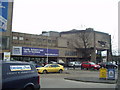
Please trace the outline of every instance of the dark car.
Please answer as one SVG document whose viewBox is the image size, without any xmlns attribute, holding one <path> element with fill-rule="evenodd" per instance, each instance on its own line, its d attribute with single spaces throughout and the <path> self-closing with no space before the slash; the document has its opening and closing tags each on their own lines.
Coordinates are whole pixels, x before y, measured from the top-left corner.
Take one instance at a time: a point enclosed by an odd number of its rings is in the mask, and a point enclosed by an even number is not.
<svg viewBox="0 0 120 90">
<path fill-rule="evenodd" d="M 110 62 L 103 62 L 99 64 L 101 68 L 103 67 L 108 69 L 109 68 L 117 69 L 115 68 L 119 67 L 117 65 Z"/>
<path fill-rule="evenodd" d="M 81 66 L 81 70 L 82 69 L 86 68 L 87 70 L 89 69 L 96 70 L 94 69 L 98 70 L 101 69 L 99 68 L 101 67 L 93 62 L 85 61 L 87 62 L 82 62 Z"/>
<path fill-rule="evenodd" d="M 0 67 L 0 68 L 2 71 L 2 90 L 38 90 L 40 89 L 39 76 L 35 67 L 35 66 L 29 63 L 25 62 L 13 61 L 15 62 L 11 61 L 0 61 L 0 63 L 2 67 Z"/>
</svg>

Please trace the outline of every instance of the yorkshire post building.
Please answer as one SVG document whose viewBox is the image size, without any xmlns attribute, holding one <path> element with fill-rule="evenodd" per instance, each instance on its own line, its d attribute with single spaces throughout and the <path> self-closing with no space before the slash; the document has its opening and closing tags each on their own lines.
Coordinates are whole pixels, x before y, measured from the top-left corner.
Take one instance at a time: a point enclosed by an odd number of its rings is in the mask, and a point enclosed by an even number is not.
<svg viewBox="0 0 120 90">
<path fill-rule="evenodd" d="M 33 61 L 39 63 L 43 63 L 53 61 L 60 63 L 61 61 L 66 63 L 70 61 L 84 61 L 89 60 L 95 62 L 100 62 L 102 61 L 101 52 L 106 50 L 107 54 L 106 60 L 110 60 L 111 52 L 111 37 L 109 34 L 92 30 L 70 30 L 72 31 L 62 32 L 58 32 L 52 31 L 48 32 L 44 32 L 40 35 L 23 33 L 17 32 L 12 32 L 12 41 L 11 39 L 12 44 L 11 51 L 12 51 L 11 58 L 12 60 L 29 61 Z M 88 45 L 86 48 L 87 52 L 88 52 L 86 57 L 85 58 L 84 50 L 85 50 L 83 42 L 81 39 L 80 35 L 78 35 L 79 33 L 82 35 L 81 33 L 87 33 L 87 37 L 89 33 L 89 41 L 88 39 L 87 44 Z M 89 46 L 88 44 L 89 42 Z"/>
<path fill-rule="evenodd" d="M 11 57 L 13 60 L 28 61 L 36 61 L 34 62 L 42 63 L 47 62 L 47 58 L 48 58 L 48 62 L 53 61 L 59 62 L 62 61 L 66 62 L 66 59 L 67 57 L 76 59 L 77 58 L 77 54 L 76 50 L 67 48 L 67 39 L 62 37 L 61 38 L 59 33 L 52 32 L 49 32 L 53 34 L 51 37 L 51 35 L 47 36 L 43 35 L 45 34 L 38 35 L 22 33 L 16 32 L 12 32 L 12 53 Z M 52 33 L 56 33 L 54 34 Z"/>
</svg>

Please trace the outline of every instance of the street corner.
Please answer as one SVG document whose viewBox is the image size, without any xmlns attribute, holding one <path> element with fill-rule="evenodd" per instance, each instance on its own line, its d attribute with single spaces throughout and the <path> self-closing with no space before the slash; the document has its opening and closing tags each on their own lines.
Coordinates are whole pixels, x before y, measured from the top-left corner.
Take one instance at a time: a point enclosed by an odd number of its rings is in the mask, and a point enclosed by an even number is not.
<svg viewBox="0 0 120 90">
<path fill-rule="evenodd" d="M 101 83 L 112 84 L 116 84 L 116 79 L 114 80 L 101 79 L 96 77 L 68 77 L 63 79 L 76 81 L 84 82 L 88 82 L 97 83 Z"/>
</svg>

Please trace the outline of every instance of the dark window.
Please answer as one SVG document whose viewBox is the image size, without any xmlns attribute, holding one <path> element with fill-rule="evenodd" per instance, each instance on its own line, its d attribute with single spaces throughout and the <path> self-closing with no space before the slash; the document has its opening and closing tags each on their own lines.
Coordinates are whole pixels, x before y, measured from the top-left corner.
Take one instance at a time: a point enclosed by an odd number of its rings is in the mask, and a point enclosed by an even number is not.
<svg viewBox="0 0 120 90">
<path fill-rule="evenodd" d="M 51 40 L 48 40 L 48 43 L 51 43 Z"/>
<path fill-rule="evenodd" d="M 51 67 L 59 67 L 59 65 L 51 65 Z"/>
<path fill-rule="evenodd" d="M 0 39 L 0 49 L 5 50 L 10 49 L 10 37 L 6 36 L 1 36 Z"/>
</svg>

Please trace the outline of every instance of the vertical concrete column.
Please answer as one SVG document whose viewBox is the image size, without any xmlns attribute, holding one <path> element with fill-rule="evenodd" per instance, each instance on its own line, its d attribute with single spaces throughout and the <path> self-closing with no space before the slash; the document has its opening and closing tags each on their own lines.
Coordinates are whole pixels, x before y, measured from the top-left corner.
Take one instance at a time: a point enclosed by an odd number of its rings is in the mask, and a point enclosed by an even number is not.
<svg viewBox="0 0 120 90">
<path fill-rule="evenodd" d="M 97 32 L 93 31 L 93 36 L 94 48 L 91 53 L 91 60 L 92 62 L 96 62 L 96 34 L 95 33 Z"/>
<path fill-rule="evenodd" d="M 109 50 L 107 50 L 107 61 L 110 61 L 110 57 Z"/>
<path fill-rule="evenodd" d="M 91 55 L 91 60 L 92 62 L 96 62 L 96 50 L 94 50 L 96 49 L 92 50 Z"/>
</svg>

